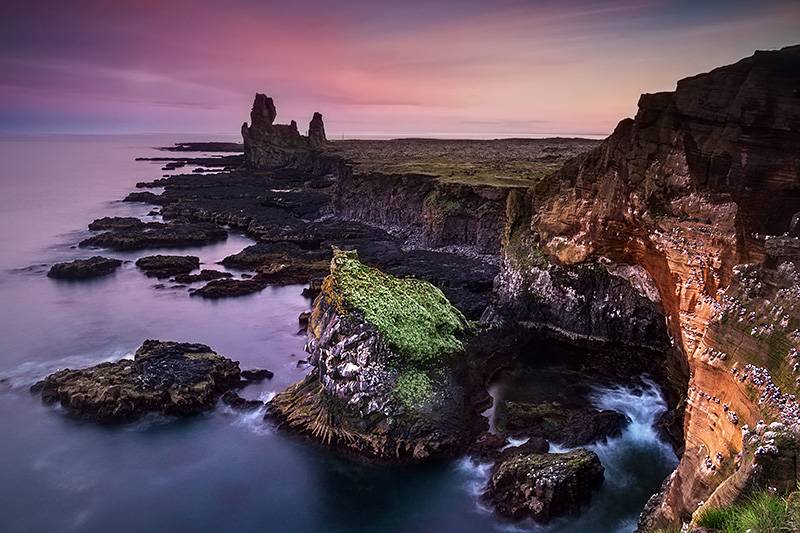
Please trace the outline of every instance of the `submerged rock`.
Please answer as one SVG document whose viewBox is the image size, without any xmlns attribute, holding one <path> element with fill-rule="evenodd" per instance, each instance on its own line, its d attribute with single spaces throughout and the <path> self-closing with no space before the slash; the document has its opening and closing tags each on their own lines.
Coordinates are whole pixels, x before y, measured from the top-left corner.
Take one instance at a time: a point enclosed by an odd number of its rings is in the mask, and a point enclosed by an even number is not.
<svg viewBox="0 0 800 533">
<path fill-rule="evenodd" d="M 558 516 L 577 513 L 590 500 L 592 491 L 603 483 L 604 469 L 595 453 L 584 449 L 579 449 L 560 454 L 552 453 L 539 454 L 523 450 L 513 450 L 502 458 L 494 467 L 483 497 L 499 514 L 516 520 L 530 518 L 540 522 L 546 522 Z"/>
<path fill-rule="evenodd" d="M 173 281 L 183 284 L 189 284 L 197 282 L 203 282 L 217 279 L 233 277 L 231 273 L 210 269 L 203 269 L 197 274 L 181 274 L 174 277 Z"/>
<path fill-rule="evenodd" d="M 143 257 L 137 260 L 135 264 L 140 269 L 149 277 L 162 278 L 166 278 L 182 274 L 187 274 L 193 270 L 199 268 L 199 258 L 194 256 L 155 255 Z"/>
<path fill-rule="evenodd" d="M 122 265 L 122 260 L 107 258 L 100 256 L 94 256 L 88 259 L 80 259 L 68 262 L 54 264 L 47 273 L 48 277 L 56 279 L 71 280 L 77 280 L 88 279 L 107 275 L 113 272 Z"/>
<path fill-rule="evenodd" d="M 544 438 L 568 447 L 583 445 L 619 435 L 626 422 L 625 415 L 609 410 L 599 411 L 590 407 L 585 408 L 564 406 L 556 402 L 525 403 L 521 402 L 505 402 L 498 415 L 497 425 L 512 435 Z"/>
<path fill-rule="evenodd" d="M 133 360 L 124 359 L 115 363 L 104 363 L 81 370 L 64 369 L 54 373 L 32 387 L 32 392 L 40 392 L 44 403 L 59 403 L 72 415 L 105 423 L 129 421 L 151 412 L 172 415 L 185 415 L 194 414 L 211 408 L 222 394 L 240 382 L 240 371 L 238 363 L 216 353 L 207 345 L 146 340 L 137 351 Z"/>
<path fill-rule="evenodd" d="M 362 264 L 355 253 L 336 250 L 331 265 L 331 274 L 324 280 L 322 292 L 315 302 L 309 322 L 307 349 L 312 370 L 304 380 L 276 396 L 269 404 L 268 415 L 276 419 L 280 427 L 300 432 L 340 451 L 382 461 L 405 462 L 455 454 L 465 447 L 471 436 L 471 419 L 476 415 L 468 401 L 463 382 L 463 348 L 459 339 L 466 331 L 466 321 L 436 288 L 424 281 L 396 278 Z"/>
<path fill-rule="evenodd" d="M 225 404 L 235 409 L 250 411 L 264 407 L 264 402 L 257 400 L 249 400 L 242 397 L 234 391 L 229 391 L 222 395 L 221 400 Z"/>
</svg>

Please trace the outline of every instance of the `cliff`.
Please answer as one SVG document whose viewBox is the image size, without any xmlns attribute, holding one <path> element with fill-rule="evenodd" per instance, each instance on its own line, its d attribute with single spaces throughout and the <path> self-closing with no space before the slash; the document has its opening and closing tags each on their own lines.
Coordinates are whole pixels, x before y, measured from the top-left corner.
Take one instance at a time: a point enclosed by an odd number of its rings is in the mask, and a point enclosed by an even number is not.
<svg viewBox="0 0 800 533">
<path fill-rule="evenodd" d="M 520 268 L 534 256 L 547 257 L 560 268 L 574 273 L 582 263 L 603 263 L 614 269 L 634 267 L 642 295 L 653 286 L 673 343 L 672 382 L 679 387 L 684 369 L 689 377 L 684 423 L 685 453 L 661 494 L 650 502 L 642 528 L 675 523 L 690 516 L 703 501 L 728 502 L 741 496 L 741 478 L 756 479 L 746 472 L 769 469 L 764 465 L 773 454 L 749 455 L 743 446 L 742 427 L 779 421 L 790 434 L 797 430 L 798 349 L 800 343 L 797 284 L 794 280 L 799 240 L 788 231 L 800 205 L 800 45 L 776 51 L 758 52 L 748 59 L 678 82 L 676 91 L 641 96 L 636 118 L 623 120 L 604 144 L 566 164 L 558 174 L 522 195 L 510 196 L 500 294 L 533 299 L 519 288 L 535 286 L 542 269 Z M 516 320 L 524 320 L 526 312 L 515 299 Z M 796 468 L 779 487 L 799 478 Z M 535 300 L 529 309 L 542 309 Z"/>
</svg>

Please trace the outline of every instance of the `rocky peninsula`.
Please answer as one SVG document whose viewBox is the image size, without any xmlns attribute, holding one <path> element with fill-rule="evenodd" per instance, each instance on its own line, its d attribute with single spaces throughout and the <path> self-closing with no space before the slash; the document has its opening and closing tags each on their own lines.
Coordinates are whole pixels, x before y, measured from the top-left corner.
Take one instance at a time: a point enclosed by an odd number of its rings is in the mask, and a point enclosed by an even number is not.
<svg viewBox="0 0 800 533">
<path fill-rule="evenodd" d="M 258 93 L 243 129 L 242 153 L 209 164 L 202 158 L 164 158 L 166 163 L 204 165 L 213 171 L 172 176 L 136 184 L 141 189 L 164 187 L 163 192 L 136 191 L 125 199 L 159 206 L 164 222 L 118 219 L 97 219 L 82 247 L 127 250 L 179 247 L 223 241 L 231 230 L 242 231 L 257 242 L 221 262 L 239 276 L 200 269 L 195 257 L 157 256 L 136 263 L 148 275 L 208 283 L 191 294 L 215 298 L 254 293 L 270 285 L 304 284 L 314 299 L 307 330 L 308 376 L 271 399 L 265 416 L 276 425 L 350 457 L 383 463 L 409 463 L 468 454 L 493 466 L 481 499 L 505 518 L 541 521 L 581 512 L 603 481 L 603 466 L 595 452 L 581 448 L 553 452 L 551 444 L 584 446 L 616 436 L 628 422 L 618 411 L 595 409 L 582 395 L 568 405 L 553 397 L 533 402 L 493 402 L 488 386 L 499 372 L 523 361 L 532 342 L 555 343 L 569 351 L 576 384 L 589 377 L 629 382 L 646 373 L 664 389 L 669 406 L 658 427 L 680 455 L 680 463 L 641 513 L 639 531 L 679 527 L 711 509 L 737 503 L 764 487 L 786 494 L 799 482 L 800 277 L 800 45 L 756 55 L 678 82 L 674 92 L 641 95 L 637 117 L 623 120 L 604 142 L 570 139 L 479 141 L 327 141 L 322 115 L 315 113 L 304 136 L 295 122 L 278 125 L 274 100 Z M 208 409 L 242 380 L 238 365 L 201 345 L 146 341 L 133 360 L 57 372 L 34 387 L 47 402 L 60 402 L 69 413 L 105 421 L 124 421 L 149 411 L 187 415 Z M 188 153 L 192 144 L 179 144 L 169 150 Z M 493 425 L 482 413 L 493 406 Z M 248 407 L 229 394 L 228 403 Z"/>
</svg>

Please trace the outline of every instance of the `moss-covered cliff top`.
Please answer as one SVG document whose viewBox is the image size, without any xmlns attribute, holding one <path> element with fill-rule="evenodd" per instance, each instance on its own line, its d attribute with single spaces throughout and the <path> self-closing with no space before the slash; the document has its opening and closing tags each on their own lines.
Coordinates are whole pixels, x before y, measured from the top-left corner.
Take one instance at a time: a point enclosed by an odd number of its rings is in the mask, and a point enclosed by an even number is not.
<svg viewBox="0 0 800 533">
<path fill-rule="evenodd" d="M 357 173 L 409 174 L 424 174 L 433 176 L 447 182 L 510 187 L 526 187 L 534 184 L 544 177 L 559 169 L 565 161 L 598 145 L 600 141 L 578 138 L 550 138 L 544 139 L 451 140 L 433 139 L 353 140 L 332 141 L 328 148 L 332 153 L 342 156 L 352 164 Z"/>
<path fill-rule="evenodd" d="M 331 274 L 324 280 L 322 291 L 343 315 L 353 310 L 360 312 L 366 320 L 377 328 L 391 348 L 406 359 L 402 362 L 418 367 L 430 366 L 440 362 L 447 355 L 463 348 L 459 337 L 467 327 L 466 319 L 447 299 L 439 289 L 426 281 L 410 278 L 397 278 L 361 263 L 356 252 L 342 251 L 335 249 L 332 264 Z"/>
</svg>

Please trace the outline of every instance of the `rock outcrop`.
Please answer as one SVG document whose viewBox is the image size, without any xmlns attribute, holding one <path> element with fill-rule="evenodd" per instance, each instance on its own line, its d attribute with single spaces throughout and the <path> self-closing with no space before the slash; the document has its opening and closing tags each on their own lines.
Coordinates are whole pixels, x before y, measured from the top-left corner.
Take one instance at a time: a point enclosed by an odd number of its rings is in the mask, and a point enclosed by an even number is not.
<svg viewBox="0 0 800 533">
<path fill-rule="evenodd" d="M 273 99 L 259 92 L 255 97 L 250 116 L 250 125 L 244 122 L 242 129 L 245 163 L 249 167 L 257 169 L 271 169 L 288 167 L 307 169 L 313 167 L 318 156 L 317 149 L 326 143 L 324 127 L 321 114 L 315 113 L 309 127 L 309 136 L 301 135 L 294 120 L 289 124 L 274 124 L 277 112 Z"/>
<path fill-rule="evenodd" d="M 186 275 L 199 267 L 200 262 L 199 257 L 195 256 L 155 255 L 143 257 L 137 260 L 135 264 L 141 270 L 149 277 L 162 278 L 167 278 L 179 275 Z"/>
<path fill-rule="evenodd" d="M 684 429 L 686 450 L 663 492 L 651 502 L 640 526 L 645 529 L 680 523 L 705 501 L 730 501 L 744 494 L 730 481 L 747 461 L 741 431 L 743 425 L 755 426 L 760 420 L 782 422 L 790 433 L 797 430 L 798 366 L 793 358 L 800 346 L 800 299 L 794 283 L 796 238 L 788 234 L 792 218 L 800 209 L 800 46 L 758 53 L 737 63 L 678 82 L 677 91 L 642 96 L 636 118 L 624 120 L 600 147 L 566 165 L 558 176 L 509 201 L 510 219 L 500 293 L 511 295 L 539 282 L 518 264 L 528 261 L 533 249 L 569 271 L 581 263 L 601 261 L 615 269 L 635 266 L 656 292 L 674 346 L 669 364 L 673 384 L 681 384 L 681 374 L 691 376 L 686 398 Z M 755 263 L 750 267 L 734 269 L 739 263 Z"/>
<path fill-rule="evenodd" d="M 78 259 L 74 261 L 54 264 L 47 273 L 48 277 L 56 279 L 69 280 L 82 280 L 104 276 L 112 273 L 122 265 L 122 260 L 107 258 L 100 256 L 94 256 L 87 259 Z"/>
<path fill-rule="evenodd" d="M 308 132 L 308 139 L 312 147 L 319 147 L 325 145 L 327 141 L 322 115 L 318 112 L 315 112 L 309 125 Z"/>
<path fill-rule="evenodd" d="M 132 360 L 124 359 L 115 363 L 104 363 L 81 370 L 64 369 L 52 374 L 32 387 L 32 392 L 40 392 L 44 403 L 60 403 L 69 414 L 103 423 L 127 422 L 149 413 L 158 413 L 166 415 L 190 415 L 212 408 L 220 396 L 227 391 L 241 385 L 239 364 L 216 353 L 206 345 L 146 340 L 137 351 Z"/>
<path fill-rule="evenodd" d="M 585 445 L 619 435 L 626 422 L 625 416 L 614 411 L 606 410 L 598 411 L 590 407 L 582 408 L 562 405 L 557 402 L 540 402 L 536 403 L 514 402 L 505 402 L 495 410 L 496 423 L 497 430 L 515 437 L 543 438 L 567 447 Z"/>
<path fill-rule="evenodd" d="M 483 498 L 500 514 L 516 520 L 530 518 L 543 523 L 561 515 L 578 513 L 589 501 L 593 490 L 597 489 L 603 482 L 604 469 L 595 453 L 582 448 L 565 453 L 534 453 L 524 449 L 512 450 L 494 466 Z"/>
<path fill-rule="evenodd" d="M 204 245 L 225 240 L 228 234 L 226 230 L 216 225 L 203 222 L 176 222 L 170 223 L 150 222 L 141 224 L 120 225 L 83 240 L 79 243 L 79 247 L 88 247 L 95 248 L 100 247 L 122 251 L 141 250 L 151 248 L 178 248 Z"/>
<path fill-rule="evenodd" d="M 467 445 L 471 433 L 470 422 L 475 413 L 468 402 L 462 371 L 464 363 L 460 337 L 466 332 L 466 321 L 437 288 L 421 280 L 396 278 L 364 265 L 353 252 L 336 251 L 331 263 L 331 273 L 325 280 L 322 291 L 315 301 L 309 323 L 307 349 L 313 369 L 304 380 L 276 396 L 270 403 L 268 412 L 282 427 L 303 433 L 342 452 L 386 462 L 406 462 L 451 455 Z"/>
</svg>

